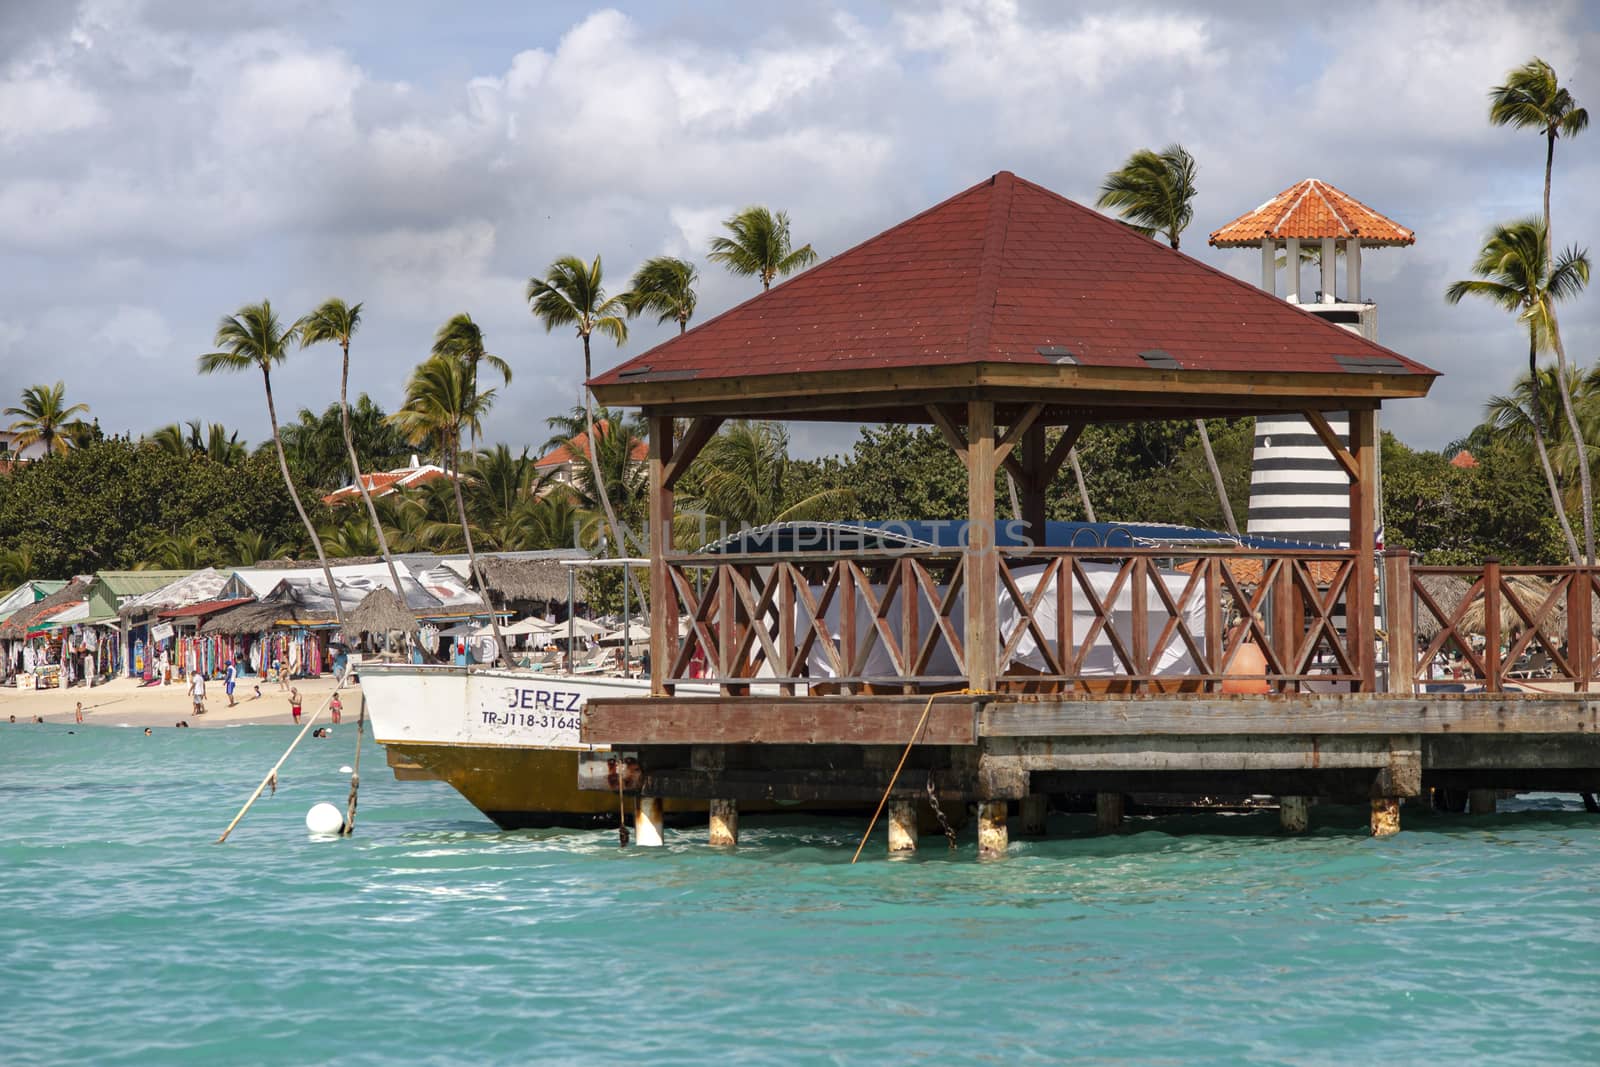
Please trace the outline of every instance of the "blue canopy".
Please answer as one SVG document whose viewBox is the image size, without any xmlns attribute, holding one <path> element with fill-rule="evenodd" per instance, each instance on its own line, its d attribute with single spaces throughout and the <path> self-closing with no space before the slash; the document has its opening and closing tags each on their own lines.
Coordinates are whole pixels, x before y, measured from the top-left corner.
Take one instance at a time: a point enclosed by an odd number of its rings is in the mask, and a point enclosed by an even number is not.
<svg viewBox="0 0 1600 1067">
<path fill-rule="evenodd" d="M 741 530 L 706 545 L 699 551 L 720 554 L 768 553 L 789 555 L 806 552 L 847 552 L 886 549 L 960 547 L 966 543 L 967 520 L 878 520 L 849 522 L 783 522 Z M 1235 537 L 1224 532 L 1173 524 L 1139 523 L 1100 523 L 1047 521 L 1045 547 L 1131 548 L 1136 547 L 1239 547 L 1264 550 L 1332 548 L 1337 546 L 1250 535 Z M 997 546 L 1022 547 L 1029 545 L 1026 524 L 1018 520 L 1000 520 L 994 525 Z"/>
</svg>

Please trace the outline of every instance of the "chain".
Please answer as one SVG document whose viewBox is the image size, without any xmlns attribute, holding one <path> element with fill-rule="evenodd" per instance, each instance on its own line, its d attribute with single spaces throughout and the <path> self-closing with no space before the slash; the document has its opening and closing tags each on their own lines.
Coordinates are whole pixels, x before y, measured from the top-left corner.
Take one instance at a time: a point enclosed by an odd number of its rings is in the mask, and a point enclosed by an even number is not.
<svg viewBox="0 0 1600 1067">
<path fill-rule="evenodd" d="M 943 832 L 948 841 L 949 849 L 953 851 L 957 849 L 956 834 L 939 804 L 935 787 L 933 770 L 930 769 L 926 784 L 926 791 L 931 808 L 939 822 Z"/>
</svg>

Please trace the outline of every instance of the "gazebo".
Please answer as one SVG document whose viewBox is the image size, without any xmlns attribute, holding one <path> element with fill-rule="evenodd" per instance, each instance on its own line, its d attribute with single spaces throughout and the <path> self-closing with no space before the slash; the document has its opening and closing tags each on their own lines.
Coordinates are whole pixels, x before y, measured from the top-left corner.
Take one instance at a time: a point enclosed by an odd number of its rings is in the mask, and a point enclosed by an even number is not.
<svg viewBox="0 0 1600 1067">
<path fill-rule="evenodd" d="M 642 408 L 648 427 L 652 700 L 592 700 L 583 740 L 626 746 L 676 745 L 898 745 L 912 739 L 979 745 L 979 723 L 1029 714 L 1020 693 L 1082 701 L 1107 693 L 1219 697 L 1245 643 L 1259 644 L 1268 663 L 1261 677 L 1281 695 L 1307 692 L 1317 648 L 1335 650 L 1344 691 L 1375 691 L 1376 413 L 1383 401 L 1426 396 L 1437 372 L 1005 171 L 590 381 L 602 404 Z M 1348 476 L 1352 539 L 1348 550 L 1251 552 L 1267 562 L 1257 593 L 1233 581 L 1225 548 L 1187 553 L 1066 549 L 1044 545 L 1046 491 L 1085 427 L 1093 423 L 1278 414 L 1302 414 Z M 724 421 L 743 418 L 932 424 L 961 458 L 969 476 L 965 548 L 945 556 L 696 557 L 673 550 L 674 485 Z M 995 484 L 1005 470 L 1019 487 L 1021 519 L 1038 537 L 1026 548 L 996 546 Z M 646 781 L 669 795 L 736 796 L 729 774 L 660 773 Z M 1115 645 L 1118 678 L 1099 688 L 1083 673 L 1087 646 L 1105 636 Z M 720 698 L 674 697 L 694 656 L 704 657 L 721 686 Z M 1000 787 L 1001 748 L 990 748 L 975 796 L 1019 796 L 1017 785 Z M 1157 677 L 1157 661 L 1179 643 L 1192 668 L 1178 688 Z M 1204 562 L 1176 582 L 1157 564 L 1178 554 Z M 1332 432 L 1322 412 L 1351 412 L 1349 441 Z M 1042 666 L 1021 680 L 1010 666 L 1026 648 Z M 1310 564 L 1332 565 L 1338 580 L 1318 583 Z M 1119 557 L 1102 582 L 1089 569 L 1107 556 Z M 1221 613 L 1225 600 L 1244 609 L 1231 627 Z M 1133 625 L 1119 615 L 1118 598 L 1132 598 Z M 1007 766 L 1026 779 L 1028 762 L 1020 757 Z M 679 640 L 678 615 L 690 616 L 689 635 Z M 1094 633 L 1073 630 L 1074 611 Z"/>
</svg>

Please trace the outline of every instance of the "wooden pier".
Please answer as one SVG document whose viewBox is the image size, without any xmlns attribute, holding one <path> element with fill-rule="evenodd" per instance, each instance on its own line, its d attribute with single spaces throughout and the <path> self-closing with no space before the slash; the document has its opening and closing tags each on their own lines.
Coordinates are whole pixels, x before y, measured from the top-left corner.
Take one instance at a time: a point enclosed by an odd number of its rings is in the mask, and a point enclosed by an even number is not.
<svg viewBox="0 0 1600 1067">
<path fill-rule="evenodd" d="M 1468 793 L 1480 811 L 1503 789 L 1600 789 L 1594 620 L 1600 573 L 1585 568 L 1427 568 L 1375 544 L 1379 406 L 1426 394 L 1437 372 L 1200 264 L 1006 172 L 591 381 L 602 403 L 642 408 L 649 430 L 652 698 L 589 702 L 581 737 L 638 757 L 622 788 L 640 795 L 641 839 L 659 840 L 659 797 L 715 801 L 717 842 L 734 844 L 739 800 L 781 800 L 869 810 L 888 794 L 888 847 L 914 847 L 914 802 L 931 795 L 947 807 L 975 806 L 981 853 L 1003 853 L 1012 810 L 1029 833 L 1041 829 L 1050 796 L 1094 794 L 1100 827 L 1114 830 L 1130 793 L 1278 796 L 1285 829 L 1304 830 L 1312 798 L 1370 803 L 1375 835 L 1398 830 L 1401 803 L 1433 790 Z M 1050 487 L 1089 423 L 1300 413 L 1349 479 L 1350 546 L 1332 549 L 1047 544 Z M 675 487 L 725 419 L 922 423 L 936 428 L 968 471 L 961 546 L 740 555 L 681 552 L 674 546 Z M 1015 485 L 1020 542 L 997 544 L 997 484 Z M 720 697 L 676 697 L 679 682 L 716 680 Z M 1349 437 L 1331 431 L 1327 411 L 1349 412 Z M 1540 679 L 1520 679 L 1536 656 Z M 1438 684 L 1483 691 L 1439 694 Z"/>
</svg>

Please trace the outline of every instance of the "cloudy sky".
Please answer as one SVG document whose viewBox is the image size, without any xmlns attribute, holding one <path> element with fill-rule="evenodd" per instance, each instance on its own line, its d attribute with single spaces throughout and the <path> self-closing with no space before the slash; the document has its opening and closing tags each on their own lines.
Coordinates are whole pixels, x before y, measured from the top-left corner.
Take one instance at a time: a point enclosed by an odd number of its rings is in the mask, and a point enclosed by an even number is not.
<svg viewBox="0 0 1600 1067">
<path fill-rule="evenodd" d="M 1340 3 L 1334 18 L 1316 5 L 935 0 L 920 3 L 702 2 L 620 5 L 481 0 L 444 5 L 412 0 L 3 0 L 0 24 L 0 401 L 33 382 L 63 379 L 109 431 L 141 433 L 177 419 L 219 419 L 258 440 L 267 430 L 257 379 L 198 379 L 193 368 L 222 314 L 266 296 L 291 317 L 331 294 L 366 303 L 353 383 L 392 409 L 439 322 L 468 310 L 516 373 L 488 424 L 489 438 L 538 445 L 545 416 L 578 401 L 582 354 L 570 333 L 544 334 L 522 300 L 526 281 L 559 254 L 601 255 L 615 289 L 644 257 L 665 252 L 700 259 L 721 218 L 749 202 L 788 210 L 798 238 L 832 254 L 1004 168 L 1079 200 L 1092 202 L 1100 177 L 1136 148 L 1180 141 L 1200 160 L 1200 193 L 1185 250 L 1253 282 L 1257 256 L 1206 248 L 1204 234 L 1305 176 L 1324 178 L 1417 231 L 1417 246 L 1367 256 L 1364 288 L 1379 301 L 1382 341 L 1445 372 L 1432 397 L 1386 419 L 1411 444 L 1438 447 L 1477 421 L 1485 396 L 1510 384 L 1523 341 L 1502 312 L 1443 304 L 1490 222 L 1538 210 L 1543 142 L 1486 124 L 1486 90 L 1535 53 L 1553 63 L 1581 101 L 1600 109 L 1600 14 L 1574 3 Z M 1584 137 L 1558 147 L 1553 221 L 1558 242 L 1600 246 L 1600 122 Z M 297 354 L 278 378 L 283 407 L 324 406 L 337 395 L 335 350 Z M 1569 354 L 1589 365 L 1600 337 L 1600 297 L 1587 295 L 1564 318 Z M 703 266 L 702 318 L 751 295 L 753 283 Z M 598 367 L 641 352 L 665 333 L 638 323 L 624 348 L 597 350 Z M 804 452 L 842 445 L 849 437 L 811 430 L 796 436 Z"/>
</svg>

